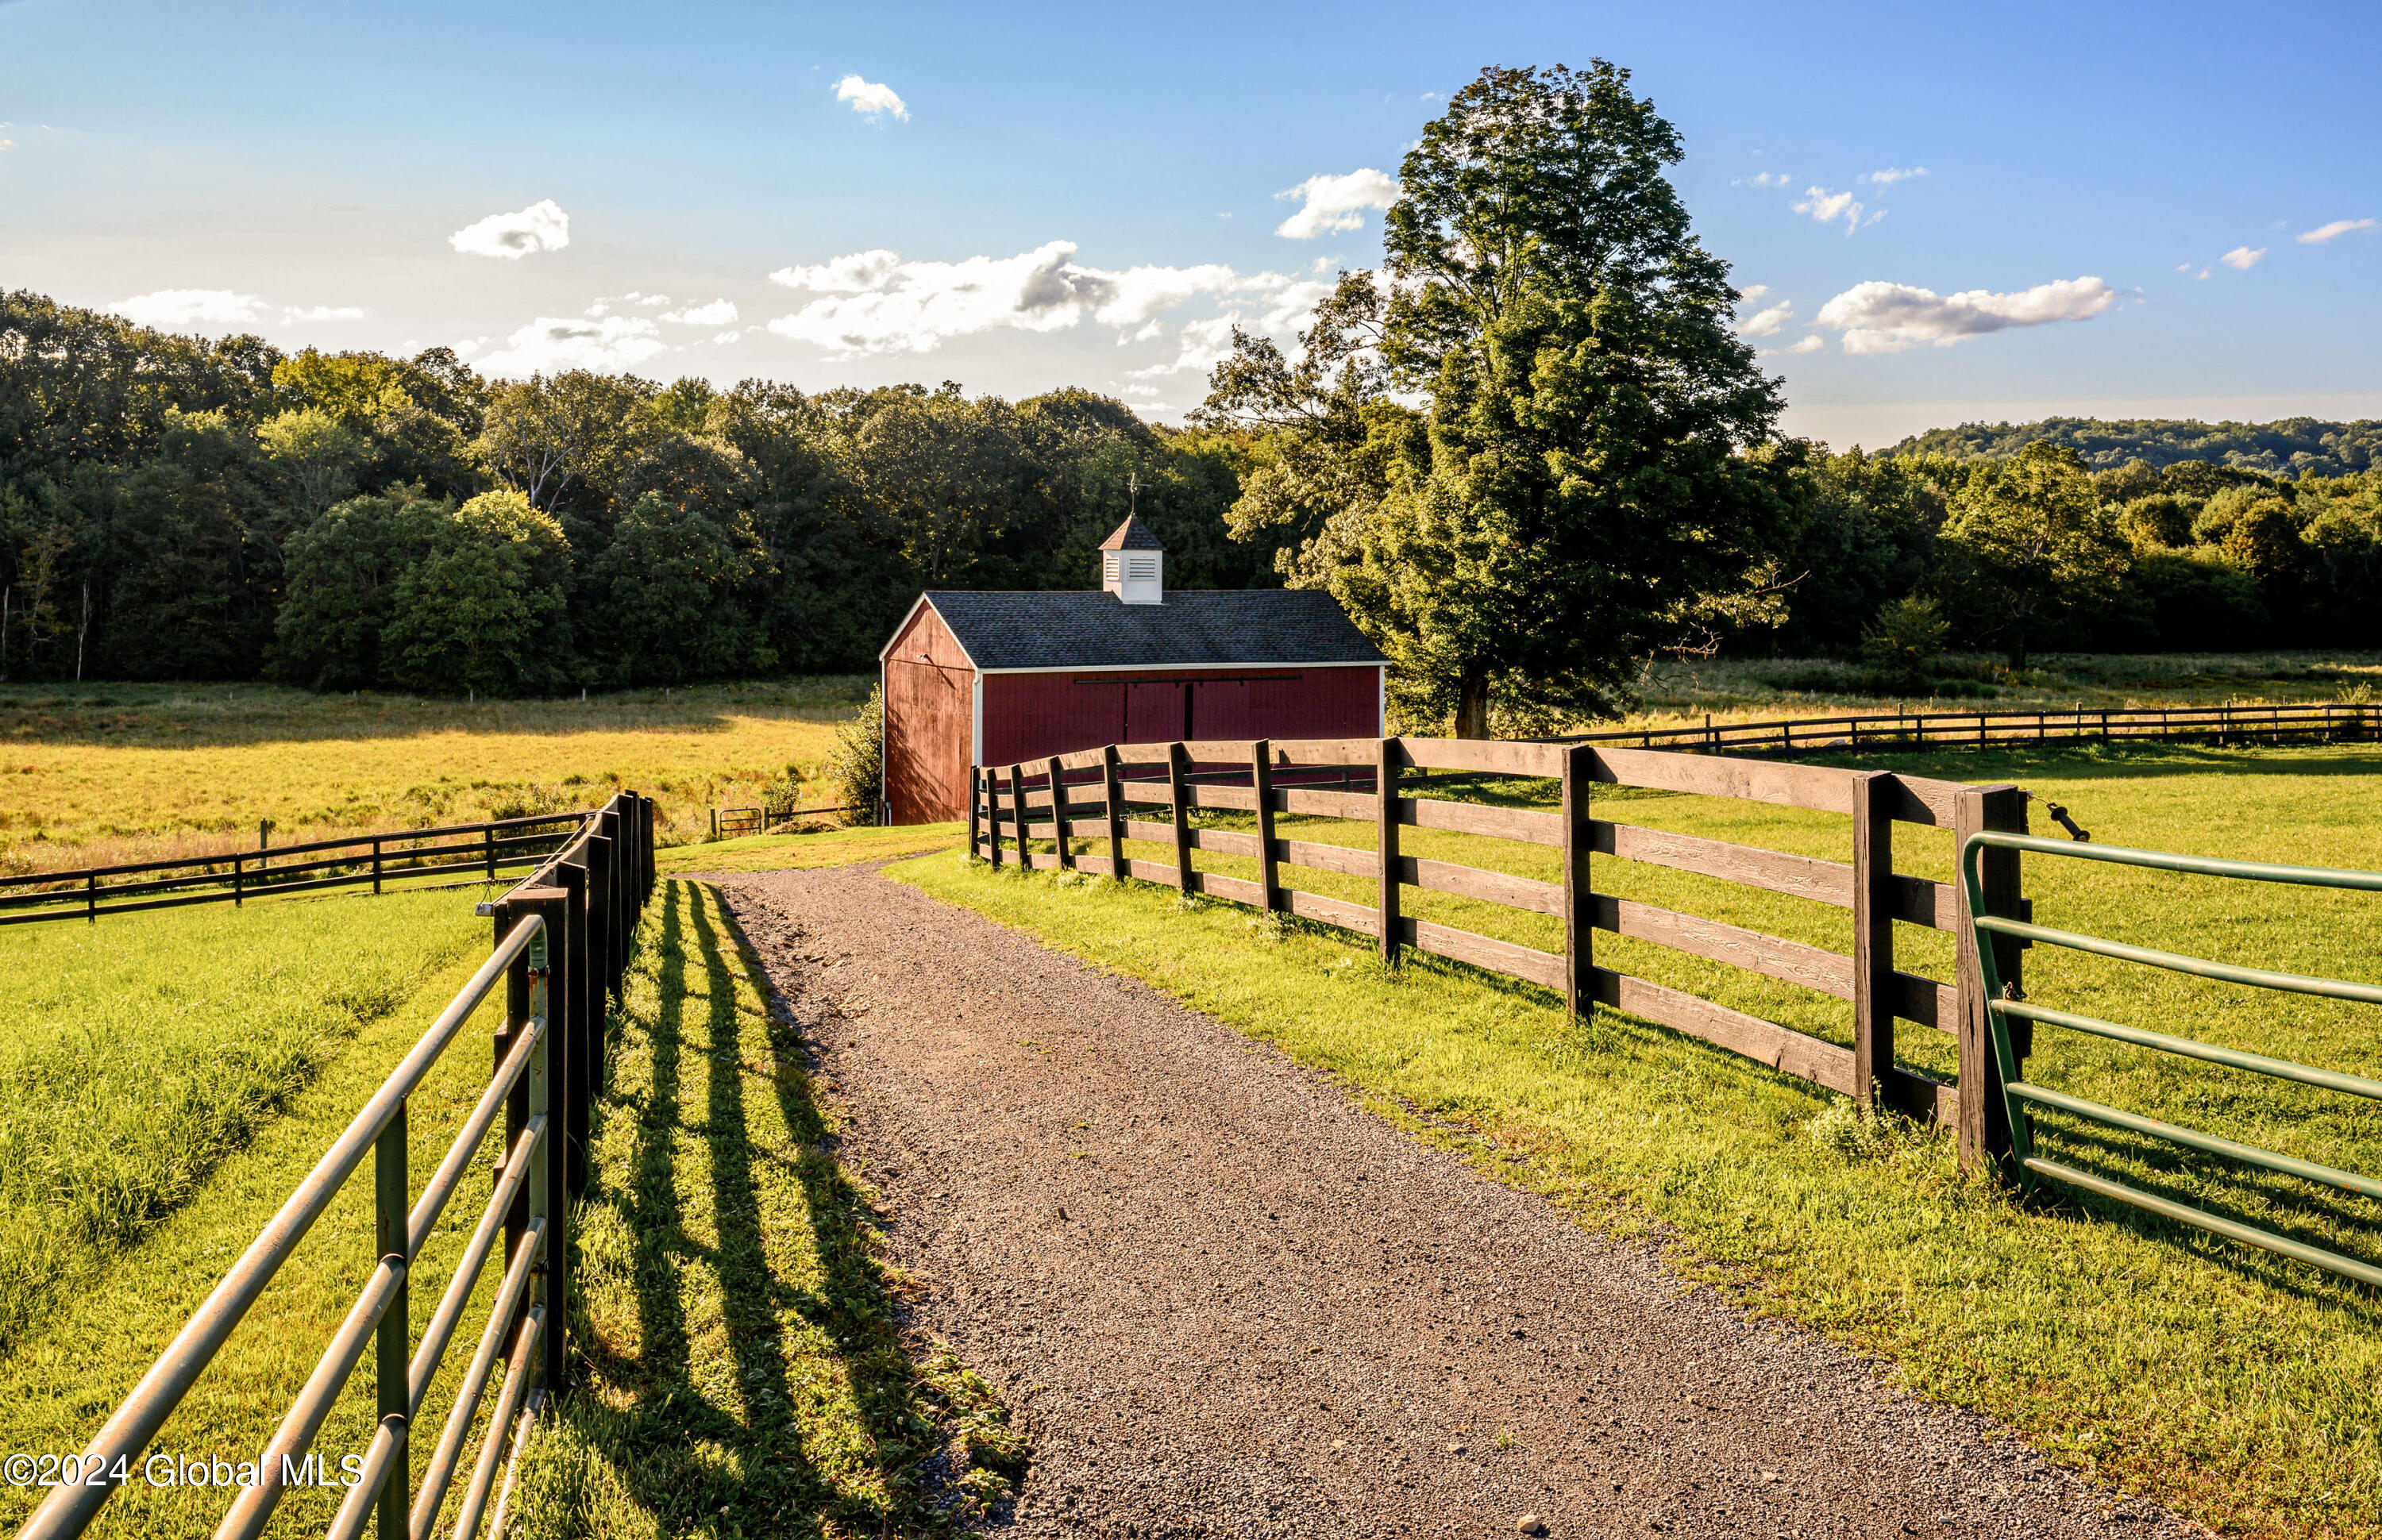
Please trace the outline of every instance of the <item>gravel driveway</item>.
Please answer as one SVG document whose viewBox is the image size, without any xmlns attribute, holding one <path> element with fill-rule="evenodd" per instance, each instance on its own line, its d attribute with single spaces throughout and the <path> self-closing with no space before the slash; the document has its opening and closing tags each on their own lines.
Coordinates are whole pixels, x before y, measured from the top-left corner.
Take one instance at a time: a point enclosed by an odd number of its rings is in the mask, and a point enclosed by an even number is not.
<svg viewBox="0 0 2382 1540">
<path fill-rule="evenodd" d="M 2184 1535 L 2206 1532 L 2061 1472 L 1981 1418 L 1913 1400 L 1821 1338 L 1745 1316 L 1706 1289 L 1685 1288 L 1650 1247 L 1589 1234 L 1536 1196 L 1503 1187 L 1361 1109 L 1330 1082 L 1220 1022 L 862 868 L 728 875 L 717 881 L 816 1057 L 825 1095 L 849 1120 L 842 1151 L 885 1195 L 893 1253 L 927 1289 L 915 1320 L 1000 1387 L 1036 1442 L 1011 1534 L 1082 1536 L 1511 1534 L 1536 1524 L 1553 1535 Z"/>
</svg>

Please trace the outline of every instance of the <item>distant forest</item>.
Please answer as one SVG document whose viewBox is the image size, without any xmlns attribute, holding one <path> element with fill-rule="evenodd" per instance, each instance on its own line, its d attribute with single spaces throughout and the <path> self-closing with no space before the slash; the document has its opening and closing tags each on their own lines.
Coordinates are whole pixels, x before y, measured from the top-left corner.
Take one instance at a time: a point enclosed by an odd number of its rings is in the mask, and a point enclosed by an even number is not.
<svg viewBox="0 0 2382 1540">
<path fill-rule="evenodd" d="M 1013 402 L 945 385 L 816 392 L 755 380 L 729 389 L 574 371 L 521 383 L 483 379 L 452 354 L 283 353 L 257 337 L 175 337 L 21 291 L 0 295 L 0 678 L 283 680 L 312 689 L 534 694 L 864 668 L 920 588 L 1088 588 L 1098 540 L 1136 507 L 1166 540 L 1172 585 L 1245 588 L 1314 579 L 1278 556 L 1293 537 L 1281 522 L 1232 514 L 1245 497 L 1330 497 L 1301 481 L 1291 428 L 1228 422 L 1185 432 L 1147 424 L 1119 401 L 1072 388 Z M 1800 467 L 1774 592 L 1718 641 L 1731 652 L 1855 654 L 1898 602 L 1937 605 L 1957 645 L 2134 650 L 2382 643 L 2382 424 L 2291 422 L 2260 425 L 2052 421 L 1939 430 L 1872 456 L 1781 446 Z M 2025 508 L 2054 509 L 2032 545 Z"/>
<path fill-rule="evenodd" d="M 2337 477 L 2382 467 L 2382 422 L 2365 420 L 2341 423 L 2298 417 L 2262 424 L 2168 420 L 2114 421 L 2055 417 L 2018 425 L 1970 423 L 1909 437 L 1882 453 L 1891 457 L 1940 456 L 1955 459 L 2008 458 L 2030 443 L 2045 442 L 2073 449 L 2090 470 L 2117 470 L 2138 458 L 2157 470 L 2183 461 L 2201 461 L 2272 477 Z"/>
</svg>

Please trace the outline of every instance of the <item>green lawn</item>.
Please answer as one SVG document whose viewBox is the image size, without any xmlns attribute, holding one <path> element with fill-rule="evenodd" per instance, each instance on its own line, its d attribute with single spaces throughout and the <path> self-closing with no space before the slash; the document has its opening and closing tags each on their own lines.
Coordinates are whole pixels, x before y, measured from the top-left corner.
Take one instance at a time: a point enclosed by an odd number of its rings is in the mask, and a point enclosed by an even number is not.
<svg viewBox="0 0 2382 1540">
<path fill-rule="evenodd" d="M 1861 1126 L 1828 1094 L 1615 1012 L 1572 1023 L 1548 993 L 1424 957 L 1385 975 L 1345 932 L 1271 924 L 1236 905 L 1193 903 L 1147 885 L 994 871 L 950 855 L 892 867 L 892 874 L 1168 990 L 1339 1075 L 1381 1109 L 1615 1228 L 1664 1227 L 1686 1244 L 1685 1270 L 1735 1280 L 1753 1302 L 1889 1357 L 1913 1389 L 2004 1417 L 2057 1454 L 2232 1533 L 2382 1534 L 2382 1461 L 2370 1414 L 2382 1385 L 2382 1306 L 2365 1291 L 2308 1268 L 2087 1202 L 2022 1203 L 1959 1179 L 1943 1133 Z M 2102 842 L 2382 869 L 2382 825 L 2371 805 L 2382 752 L 2347 745 L 2274 752 L 2160 747 L 1912 758 L 1896 767 L 1976 783 L 2011 779 L 2067 806 Z M 2029 858 L 2026 884 L 2043 923 L 2224 959 L 2348 977 L 2382 978 L 2382 914 L 2374 900 Z M 2357 1170 L 2382 1171 L 2382 1128 L 2365 1104 L 2043 1028 L 2034 1075 L 2077 1094 Z M 2040 947 L 2028 954 L 2028 994 L 2046 1004 L 2369 1074 L 2382 1073 L 2382 1045 L 2371 1009 L 2232 988 Z M 2068 1158 L 2380 1262 L 2377 1205 L 2081 1128 L 2045 1135 Z M 1596 887 L 1840 950 L 1850 948 L 1847 911 L 1599 857 Z M 1622 821 L 1846 860 L 1848 819 L 1711 799 L 1607 790 L 1601 814 Z M 1843 1042 L 1850 1008 L 1794 987 L 1600 933 L 1599 961 Z M 1543 877 L 1554 874 L 1552 849 L 1406 829 L 1407 852 Z M 1410 913 L 1553 949 L 1552 921 L 1408 888 Z M 1901 870 L 1948 877 L 1948 835 L 1898 826 Z M 1898 925 L 1905 968 L 1948 979 L 1949 937 Z M 1905 1023 L 1903 1061 L 1952 1078 L 1951 1040 Z M 1369 847 L 1369 825 L 1283 820 L 1296 837 Z M 1369 902 L 1370 883 L 1285 868 L 1289 885 Z M 1545 801 L 1545 786 L 1466 792 L 1447 793 Z M 1251 864 L 1201 854 L 1201 868 L 1245 874 Z"/>
<path fill-rule="evenodd" d="M 645 923 L 596 1117 L 589 1190 L 580 1219 L 576 1347 L 587 1378 L 524 1461 L 520 1500 L 526 1540 L 642 1536 L 866 1536 L 942 1533 L 966 1526 L 1006 1489 L 1025 1448 L 986 1386 L 933 1346 L 905 1341 L 893 1318 L 902 1278 L 882 1262 L 866 1200 L 830 1155 L 833 1123 L 816 1103 L 790 1028 L 772 1021 L 758 975 L 716 892 L 698 882 L 666 881 Z"/>
<path fill-rule="evenodd" d="M 225 1157 L 245 1146 L 368 1027 L 386 1019 L 451 962 L 486 942 L 487 922 L 473 919 L 470 890 L 184 909 L 17 927 L 0 933 L 0 971 L 11 983 L 0 1000 L 0 1351 L 189 1199 Z"/>
<path fill-rule="evenodd" d="M 32 927 L 1 939 L 48 963 L 42 986 L 70 1016 L 19 1063 L 47 1068 L 46 1094 L 78 1094 L 57 1123 L 89 1116 L 69 1153 L 112 1155 L 117 1186 L 172 1201 L 131 1238 L 53 1228 L 71 1270 L 42 1278 L 41 1311 L 0 1360 L 0 1450 L 80 1450 L 485 955 L 490 922 L 473 918 L 468 891 L 133 914 L 86 927 Z M 376 1259 L 369 1164 L 337 1197 L 152 1447 L 166 1453 L 252 1460 L 313 1368 Z M 408 1102 L 412 1172 L 418 1187 L 460 1126 L 485 1083 L 497 1012 L 486 1007 Z M 114 1497 L 91 1534 L 175 1540 L 210 1532 L 228 1503 L 224 1492 L 133 1484 Z M 498 1127 L 426 1246 L 409 1291 L 417 1339 L 485 1204 Z M 375 1420 L 368 1354 L 317 1442 L 329 1461 L 363 1447 Z M 282 1534 L 325 1526 L 339 1493 L 298 1490 L 283 1504 Z M 466 1360 L 501 1268 L 491 1267 L 457 1335 Z M 0 1531 L 22 1522 L 41 1493 L 0 1485 Z M 460 1361 L 434 1387 L 425 1416 L 443 1424 Z M 170 1190 L 151 1165 L 190 1154 Z M 244 1118 L 237 1136 L 208 1114 L 230 1109 Z M 290 1002 L 276 1006 L 258 986 L 276 986 Z"/>
<path fill-rule="evenodd" d="M 813 868 L 903 857 L 954 846 L 964 839 L 964 824 L 940 824 L 889 827 L 866 826 L 814 833 L 754 836 L 657 849 L 656 867 L 660 873 L 719 873 Z"/>
</svg>

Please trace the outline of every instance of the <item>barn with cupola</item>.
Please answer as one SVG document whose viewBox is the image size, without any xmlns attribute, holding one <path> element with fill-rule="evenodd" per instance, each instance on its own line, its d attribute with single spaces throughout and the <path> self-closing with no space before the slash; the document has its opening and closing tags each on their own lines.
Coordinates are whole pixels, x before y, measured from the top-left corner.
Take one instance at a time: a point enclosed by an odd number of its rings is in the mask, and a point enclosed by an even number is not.
<svg viewBox="0 0 2382 1540">
<path fill-rule="evenodd" d="M 965 816 L 971 766 L 1025 763 L 1116 742 L 1374 737 L 1381 735 L 1386 661 L 1326 593 L 1302 590 L 1167 590 L 1162 544 L 1140 518 L 1132 516 L 1101 544 L 1098 590 L 1049 592 L 929 591 L 921 594 L 879 655 L 884 704 L 883 816 L 892 825 L 949 821 Z"/>
</svg>

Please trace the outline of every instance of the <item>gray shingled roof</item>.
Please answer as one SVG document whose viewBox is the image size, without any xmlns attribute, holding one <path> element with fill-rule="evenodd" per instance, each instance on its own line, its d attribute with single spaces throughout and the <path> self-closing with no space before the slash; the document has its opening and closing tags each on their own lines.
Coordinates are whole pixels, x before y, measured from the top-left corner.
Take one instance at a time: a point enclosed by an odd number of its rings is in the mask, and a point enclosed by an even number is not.
<svg viewBox="0 0 2382 1540">
<path fill-rule="evenodd" d="M 1102 550 L 1144 550 L 1163 551 L 1162 544 L 1151 531 L 1136 516 L 1130 516 L 1098 547 Z"/>
<path fill-rule="evenodd" d="M 1318 591 L 1169 591 L 1161 605 L 1126 605 L 1107 592 L 929 592 L 925 595 L 980 669 L 1353 663 L 1386 663 L 1330 595 Z"/>
</svg>

